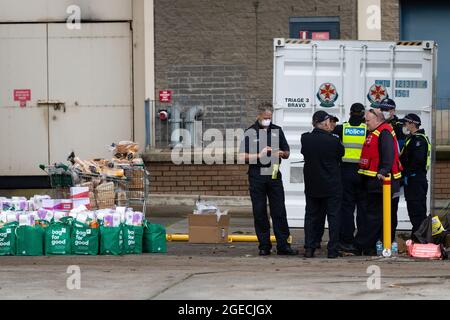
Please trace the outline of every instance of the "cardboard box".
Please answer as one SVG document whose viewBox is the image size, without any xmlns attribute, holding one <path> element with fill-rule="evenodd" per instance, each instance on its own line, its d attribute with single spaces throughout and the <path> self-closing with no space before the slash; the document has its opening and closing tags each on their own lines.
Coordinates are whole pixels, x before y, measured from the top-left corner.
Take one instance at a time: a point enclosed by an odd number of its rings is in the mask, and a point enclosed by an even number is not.
<svg viewBox="0 0 450 320">
<path fill-rule="evenodd" d="M 89 187 L 71 187 L 70 190 L 70 194 L 72 199 L 81 198 L 88 198 L 89 196 Z"/>
<path fill-rule="evenodd" d="M 227 243 L 228 241 L 229 225 L 230 219 L 229 215 L 221 215 L 219 221 L 217 219 L 217 215 L 209 214 L 191 214 L 188 216 L 189 230 L 189 243 Z"/>
<path fill-rule="evenodd" d="M 91 208 L 90 203 L 90 199 L 88 198 L 76 198 L 78 199 L 73 199 L 73 207 L 74 209 L 82 205 L 84 205 L 89 211 Z"/>
</svg>

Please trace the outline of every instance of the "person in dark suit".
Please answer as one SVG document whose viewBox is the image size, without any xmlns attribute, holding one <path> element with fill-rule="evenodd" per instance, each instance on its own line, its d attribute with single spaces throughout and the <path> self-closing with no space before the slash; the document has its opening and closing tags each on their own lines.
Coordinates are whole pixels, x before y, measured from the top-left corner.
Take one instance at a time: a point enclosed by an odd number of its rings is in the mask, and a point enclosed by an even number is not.
<svg viewBox="0 0 450 320">
<path fill-rule="evenodd" d="M 305 257 L 310 258 L 314 256 L 315 249 L 320 237 L 323 233 L 324 227 L 325 215 L 327 217 L 329 227 L 328 258 L 337 258 L 339 254 L 339 214 L 342 196 L 342 188 L 340 170 L 340 163 L 345 151 L 341 142 L 331 134 L 331 130 L 330 119 L 333 117 L 326 112 L 321 110 L 314 113 L 312 118 L 312 122 L 314 129 L 310 132 L 302 134 L 301 139 L 301 153 L 303 154 L 305 163 L 303 171 L 304 176 L 306 203 L 305 214 Z"/>
</svg>

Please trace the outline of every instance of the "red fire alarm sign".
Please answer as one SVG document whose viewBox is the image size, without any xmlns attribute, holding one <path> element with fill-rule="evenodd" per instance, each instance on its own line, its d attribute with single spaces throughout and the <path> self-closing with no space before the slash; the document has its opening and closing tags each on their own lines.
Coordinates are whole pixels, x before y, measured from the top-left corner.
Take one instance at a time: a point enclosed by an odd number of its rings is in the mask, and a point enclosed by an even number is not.
<svg viewBox="0 0 450 320">
<path fill-rule="evenodd" d="M 159 91 L 159 101 L 162 102 L 171 102 L 171 98 L 172 92 L 171 90 L 163 90 Z"/>
</svg>

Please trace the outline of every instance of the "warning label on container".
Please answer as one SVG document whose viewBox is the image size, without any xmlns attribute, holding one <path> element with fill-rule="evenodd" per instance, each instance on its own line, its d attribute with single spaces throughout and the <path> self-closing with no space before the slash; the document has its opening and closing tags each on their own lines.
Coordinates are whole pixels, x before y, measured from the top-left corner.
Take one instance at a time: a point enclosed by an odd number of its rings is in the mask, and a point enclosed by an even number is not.
<svg viewBox="0 0 450 320">
<path fill-rule="evenodd" d="M 25 107 L 26 105 L 26 101 L 30 101 L 31 99 L 31 89 L 14 89 L 14 93 L 13 95 L 14 97 L 14 101 L 19 101 L 20 103 L 20 107 Z"/>
</svg>

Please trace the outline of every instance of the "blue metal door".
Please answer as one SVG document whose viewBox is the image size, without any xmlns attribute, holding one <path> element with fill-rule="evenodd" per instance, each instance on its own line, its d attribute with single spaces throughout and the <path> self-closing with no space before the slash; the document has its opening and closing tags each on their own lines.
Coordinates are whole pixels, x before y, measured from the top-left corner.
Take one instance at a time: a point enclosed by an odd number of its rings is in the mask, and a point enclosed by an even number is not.
<svg viewBox="0 0 450 320">
<path fill-rule="evenodd" d="M 437 92 L 437 108 L 450 108 L 450 58 L 450 38 L 449 34 L 450 28 L 450 3 L 446 1 L 401 0 L 401 40 L 435 40 L 438 45 L 438 53 Z"/>
</svg>

